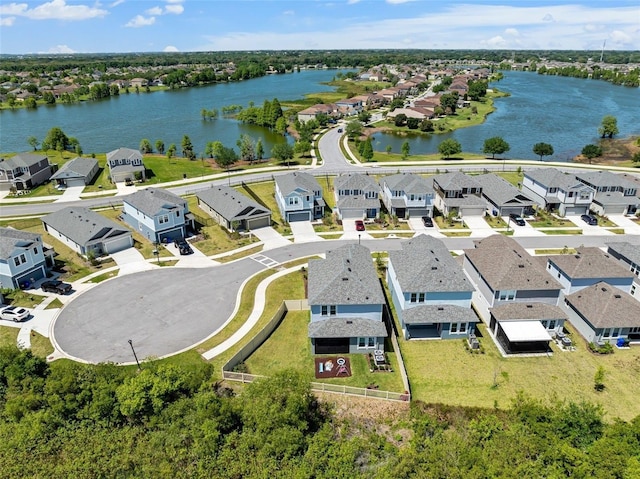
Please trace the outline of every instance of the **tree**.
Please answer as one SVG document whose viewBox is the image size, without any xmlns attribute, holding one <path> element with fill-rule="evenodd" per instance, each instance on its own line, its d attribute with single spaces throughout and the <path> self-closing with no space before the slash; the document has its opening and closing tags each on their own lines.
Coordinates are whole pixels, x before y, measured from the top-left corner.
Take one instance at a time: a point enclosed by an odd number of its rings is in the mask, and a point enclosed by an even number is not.
<svg viewBox="0 0 640 479">
<path fill-rule="evenodd" d="M 371 138 L 369 136 L 364 143 L 363 141 L 362 153 L 361 154 L 364 159 L 368 162 L 372 160 L 374 155 Z"/>
<path fill-rule="evenodd" d="M 168 159 L 174 158 L 177 150 L 177 149 L 176 145 L 173 143 L 171 143 L 168 148 L 167 153 L 166 155 Z"/>
<path fill-rule="evenodd" d="M 358 120 L 353 120 L 346 124 L 345 132 L 350 139 L 354 139 L 361 136 L 363 131 L 363 124 Z"/>
<path fill-rule="evenodd" d="M 161 140 L 156 140 L 155 145 L 157 152 L 161 154 L 164 154 L 165 148 L 164 142 Z"/>
<path fill-rule="evenodd" d="M 419 127 L 420 121 L 419 119 L 414 117 L 409 117 L 411 118 L 407 118 L 407 127 L 410 129 L 416 129 Z"/>
<path fill-rule="evenodd" d="M 397 115 L 396 115 L 394 119 L 394 122 L 395 126 L 400 127 L 405 125 L 407 121 L 407 117 L 405 113 L 401 113 Z"/>
<path fill-rule="evenodd" d="M 405 160 L 407 159 L 410 154 L 410 146 L 409 142 L 405 140 L 401 146 L 401 151 L 402 159 Z"/>
<path fill-rule="evenodd" d="M 633 163 L 640 164 L 640 152 L 636 152 L 631 158 Z"/>
<path fill-rule="evenodd" d="M 453 93 L 443 94 L 440 99 L 440 105 L 444 110 L 446 112 L 449 110 L 452 114 L 455 113 L 459 96 L 457 92 L 451 92 Z"/>
<path fill-rule="evenodd" d="M 293 148 L 290 144 L 286 143 L 278 143 L 272 148 L 271 153 L 272 157 L 281 162 L 287 162 L 287 166 L 289 166 L 289 161 L 293 158 L 294 154 Z"/>
<path fill-rule="evenodd" d="M 147 139 L 142 139 L 140 143 L 139 148 L 142 153 L 143 154 L 147 154 L 152 153 L 153 150 L 150 141 Z"/>
<path fill-rule="evenodd" d="M 196 156 L 193 149 L 193 146 L 190 139 L 188 135 L 184 135 L 182 140 L 181 145 L 183 156 L 184 157 L 188 158 L 190 160 L 195 160 Z"/>
<path fill-rule="evenodd" d="M 540 160 L 542 160 L 543 156 L 550 156 L 554 154 L 554 150 L 552 145 L 542 142 L 538 142 L 540 143 L 536 143 L 533 147 L 533 153 L 540 156 Z"/>
<path fill-rule="evenodd" d="M 237 141 L 236 145 L 238 146 L 240 153 L 240 158 L 244 161 L 248 161 L 251 165 L 255 159 L 255 142 L 250 136 L 246 134 L 242 134 Z"/>
<path fill-rule="evenodd" d="M 45 138 L 42 144 L 42 149 L 44 150 L 53 149 L 58 151 L 62 151 L 66 150 L 69 146 L 69 139 L 65 133 L 58 127 L 53 127 L 55 128 L 50 129 Z"/>
<path fill-rule="evenodd" d="M 599 127 L 598 131 L 602 138 L 608 137 L 611 138 L 616 134 L 620 133 L 617 126 L 617 118 L 610 115 L 606 115 L 602 120 L 601 126 Z"/>
<path fill-rule="evenodd" d="M 424 118 L 420 124 L 420 130 L 424 132 L 430 132 L 434 131 L 434 128 L 433 123 L 430 119 Z"/>
<path fill-rule="evenodd" d="M 584 146 L 581 152 L 582 155 L 588 159 L 590 163 L 593 158 L 600 157 L 602 154 L 602 149 L 599 145 L 589 144 Z"/>
<path fill-rule="evenodd" d="M 359 112 L 357 116 L 359 121 L 360 121 L 365 124 L 369 122 L 371 118 L 371 113 L 365 110 L 363 110 Z"/>
<path fill-rule="evenodd" d="M 217 165 L 229 172 L 230 167 L 237 162 L 238 158 L 237 154 L 233 148 L 226 147 L 219 142 L 213 142 L 219 144 L 214 146 L 215 161 Z"/>
<path fill-rule="evenodd" d="M 461 145 L 456 139 L 450 138 L 441 142 L 438 147 L 438 152 L 442 155 L 447 159 L 451 156 L 461 153 L 462 149 Z"/>
<path fill-rule="evenodd" d="M 386 146 L 385 150 L 387 154 L 390 154 L 391 153 L 393 148 L 392 149 L 392 144 L 391 146 L 390 144 Z"/>
<path fill-rule="evenodd" d="M 39 144 L 40 143 L 38 139 L 34 136 L 31 136 L 27 138 L 27 143 L 36 151 Z"/>
<path fill-rule="evenodd" d="M 493 137 L 485 140 L 484 142 L 483 153 L 488 154 L 492 154 L 492 159 L 495 159 L 495 154 L 502 154 L 510 150 L 510 146 L 503 138 L 499 137 Z"/>
<path fill-rule="evenodd" d="M 264 149 L 261 138 L 260 140 L 259 138 L 256 144 L 256 159 L 259 161 L 263 159 L 264 155 Z"/>
<path fill-rule="evenodd" d="M 276 120 L 275 125 L 275 131 L 279 134 L 284 135 L 287 131 L 287 123 L 286 119 L 282 116 Z"/>
<path fill-rule="evenodd" d="M 304 141 L 300 140 L 295 143 L 294 148 L 294 152 L 299 155 L 303 156 L 307 156 L 311 150 L 311 145 L 308 141 Z"/>
</svg>

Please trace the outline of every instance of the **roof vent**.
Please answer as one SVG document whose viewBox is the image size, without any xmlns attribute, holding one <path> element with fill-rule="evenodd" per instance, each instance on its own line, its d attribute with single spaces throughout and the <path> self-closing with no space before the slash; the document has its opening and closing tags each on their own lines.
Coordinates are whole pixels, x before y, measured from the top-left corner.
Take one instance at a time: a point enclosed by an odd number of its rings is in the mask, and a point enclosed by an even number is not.
<svg viewBox="0 0 640 479">
<path fill-rule="evenodd" d="M 444 311 L 444 307 L 440 306 L 438 306 L 437 309 L 439 311 Z"/>
<path fill-rule="evenodd" d="M 520 268 L 524 268 L 526 266 L 523 264 L 518 264 L 519 269 Z"/>
<path fill-rule="evenodd" d="M 527 304 L 526 307 L 530 309 L 534 307 L 533 306 L 532 304 Z"/>
<path fill-rule="evenodd" d="M 353 321 L 349 320 L 348 321 L 347 319 L 346 324 L 353 324 Z"/>
<path fill-rule="evenodd" d="M 622 296 L 618 294 L 616 294 L 615 293 L 614 298 L 619 299 L 621 299 Z"/>
<path fill-rule="evenodd" d="M 342 281 L 348 281 L 348 277 L 344 277 L 343 276 Z"/>
<path fill-rule="evenodd" d="M 605 287 L 601 287 L 601 291 L 604 292 L 608 291 L 607 290 Z"/>
<path fill-rule="evenodd" d="M 431 270 L 437 270 L 438 269 L 437 266 L 433 266 L 432 265 Z"/>
</svg>

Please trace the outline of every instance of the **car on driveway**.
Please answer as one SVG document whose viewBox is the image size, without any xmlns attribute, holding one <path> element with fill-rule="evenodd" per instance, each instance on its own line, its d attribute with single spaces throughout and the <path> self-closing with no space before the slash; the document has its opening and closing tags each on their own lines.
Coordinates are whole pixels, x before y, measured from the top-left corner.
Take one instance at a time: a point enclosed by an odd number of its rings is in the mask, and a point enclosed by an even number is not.
<svg viewBox="0 0 640 479">
<path fill-rule="evenodd" d="M 517 225 L 520 226 L 525 226 L 525 221 L 520 215 L 512 213 L 512 214 L 509 215 L 511 220 Z"/>
<path fill-rule="evenodd" d="M 42 283 L 41 288 L 44 292 L 48 292 L 60 294 L 66 294 L 71 292 L 72 288 L 71 284 L 65 283 L 61 281 L 57 280 L 49 280 L 51 281 L 46 281 Z"/>
<path fill-rule="evenodd" d="M 178 248 L 180 255 L 186 255 L 193 254 L 193 251 L 191 247 L 186 240 L 182 239 L 179 239 L 174 241 L 174 245 Z"/>
<path fill-rule="evenodd" d="M 26 320 L 31 314 L 29 310 L 25 308 L 16 306 L 10 306 L 3 308 L 0 312 L 0 318 L 4 320 L 10 320 L 16 322 L 20 322 Z"/>
<path fill-rule="evenodd" d="M 365 226 L 363 220 L 356 220 L 355 222 L 356 230 L 359 231 L 365 231 Z"/>
<path fill-rule="evenodd" d="M 427 216 L 423 216 L 422 219 L 423 225 L 426 227 L 433 227 L 433 219 Z"/>
<path fill-rule="evenodd" d="M 591 215 L 587 214 L 583 214 L 582 216 L 581 214 L 581 219 L 588 224 L 597 226 L 598 224 L 597 218 Z"/>
</svg>

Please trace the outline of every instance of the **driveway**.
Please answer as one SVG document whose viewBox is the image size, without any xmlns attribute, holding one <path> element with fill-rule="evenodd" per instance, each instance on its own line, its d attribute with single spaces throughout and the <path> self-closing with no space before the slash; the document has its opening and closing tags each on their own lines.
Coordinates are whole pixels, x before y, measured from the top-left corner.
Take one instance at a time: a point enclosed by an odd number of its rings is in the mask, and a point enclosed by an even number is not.
<svg viewBox="0 0 640 479">
<path fill-rule="evenodd" d="M 626 216 L 622 215 L 608 215 L 609 219 L 613 222 L 620 227 L 624 228 L 625 233 L 629 234 L 633 234 L 640 235 L 640 224 L 633 221 L 631 217 Z"/>
<path fill-rule="evenodd" d="M 582 236 L 589 236 L 610 235 L 615 234 L 597 225 L 590 225 L 583 220 L 580 215 L 567 215 L 565 218 L 571 221 L 578 227 L 582 229 Z"/>
<path fill-rule="evenodd" d="M 272 249 L 291 244 L 290 241 L 285 238 L 272 227 L 264 227 L 251 230 L 254 235 L 258 237 L 263 243 L 263 250 Z"/>
<path fill-rule="evenodd" d="M 142 254 L 134 247 L 131 247 L 124 250 L 110 254 L 120 269 L 119 275 L 124 275 L 148 270 L 156 268 L 153 265 L 146 261 Z"/>
<path fill-rule="evenodd" d="M 310 221 L 297 221 L 293 222 L 290 222 L 289 225 L 294 236 L 294 242 L 296 243 L 317 241 L 323 239 L 317 235 Z"/>
<path fill-rule="evenodd" d="M 366 232 L 366 222 L 365 225 L 365 231 L 357 231 L 355 224 L 356 219 L 343 219 L 342 223 L 344 234 L 339 238 L 343 240 L 348 239 L 355 239 L 366 240 L 373 239 L 375 238 Z"/>
<path fill-rule="evenodd" d="M 62 202 L 77 201 L 81 199 L 80 196 L 83 191 L 85 187 L 83 186 L 75 186 L 71 187 L 67 187 L 64 191 L 62 195 L 54 202 Z"/>
<path fill-rule="evenodd" d="M 481 237 L 481 238 L 493 235 L 493 234 L 497 233 L 485 220 L 482 216 L 465 216 L 463 219 L 465 223 L 471 231 L 471 236 L 476 238 Z"/>
<path fill-rule="evenodd" d="M 434 237 L 442 238 L 446 236 L 440 233 L 436 225 L 436 222 L 434 221 L 434 227 L 425 227 L 423 223 L 421 218 L 411 218 L 411 216 L 408 220 L 409 225 L 416 233 L 416 235 L 421 234 L 427 234 Z"/>
</svg>

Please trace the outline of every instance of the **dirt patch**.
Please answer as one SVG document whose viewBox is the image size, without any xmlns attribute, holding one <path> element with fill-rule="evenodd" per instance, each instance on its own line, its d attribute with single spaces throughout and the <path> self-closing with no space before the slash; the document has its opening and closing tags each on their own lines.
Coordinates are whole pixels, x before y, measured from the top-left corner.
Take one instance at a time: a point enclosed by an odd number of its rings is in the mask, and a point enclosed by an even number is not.
<svg viewBox="0 0 640 479">
<path fill-rule="evenodd" d="M 574 162 L 589 164 L 612 165 L 614 166 L 622 162 L 631 160 L 634 154 L 640 151 L 640 145 L 638 145 L 639 136 L 632 136 L 632 137 L 621 139 L 601 139 L 599 145 L 603 151 L 603 156 L 590 160 L 580 155 L 573 158 Z"/>
</svg>

